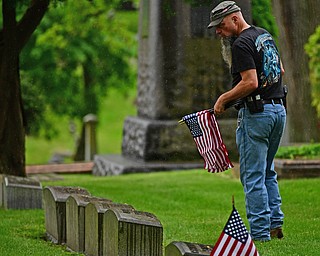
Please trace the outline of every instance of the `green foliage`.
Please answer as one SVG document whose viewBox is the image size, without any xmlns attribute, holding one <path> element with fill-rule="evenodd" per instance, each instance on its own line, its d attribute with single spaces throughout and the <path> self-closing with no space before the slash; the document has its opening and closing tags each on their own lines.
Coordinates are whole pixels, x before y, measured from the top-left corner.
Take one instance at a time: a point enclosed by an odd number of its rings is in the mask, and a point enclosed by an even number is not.
<svg viewBox="0 0 320 256">
<path fill-rule="evenodd" d="M 315 158 L 320 159 L 320 143 L 315 143 L 313 144 L 309 144 L 297 146 L 292 146 L 280 147 L 278 151 L 276 156 L 277 158 L 290 159 L 313 159 Z"/>
<path fill-rule="evenodd" d="M 89 175 L 58 175 L 64 180 L 42 182 L 42 186 L 78 186 L 86 188 L 92 195 L 111 199 L 115 202 L 132 204 L 137 210 L 150 212 L 156 215 L 162 224 L 164 235 L 164 247 L 173 241 L 185 241 L 212 245 L 216 242 L 226 223 L 232 208 L 231 197 L 235 195 L 235 205 L 246 225 L 248 227 L 245 213 L 243 189 L 239 180 L 230 178 L 229 173 L 211 174 L 203 170 L 187 170 L 185 171 L 159 172 L 155 173 L 100 177 Z M 280 180 L 279 184 L 283 203 L 282 209 L 285 214 L 284 234 L 285 238 L 281 240 L 273 240 L 267 243 L 255 243 L 260 255 L 279 256 L 318 255 L 320 235 L 318 227 L 320 219 L 320 204 L 315 203 L 318 199 L 319 183 L 319 179 Z M 44 210 L 6 210 L 0 209 L 0 255 L 17 255 L 21 256 L 30 255 L 73 255 L 63 246 L 54 245 L 43 239 L 45 229 Z"/>
<path fill-rule="evenodd" d="M 275 21 L 275 17 L 273 16 L 272 5 L 272 1 L 270 0 L 252 0 L 252 14 L 253 24 L 257 26 L 262 27 L 269 31 L 270 34 L 276 39 L 278 36 L 278 28 Z"/>
<path fill-rule="evenodd" d="M 308 41 L 305 46 L 305 50 L 309 57 L 310 58 L 309 63 L 310 81 L 311 85 L 312 105 L 316 108 L 318 116 L 320 117 L 320 26 L 318 26 L 315 32 L 315 33 L 310 36 Z"/>
<path fill-rule="evenodd" d="M 122 91 L 134 85 L 136 76 L 135 60 L 137 55 L 136 38 L 137 27 L 134 32 L 128 29 L 127 23 L 131 22 L 137 26 L 137 15 L 130 16 L 130 20 L 120 19 L 121 14 L 111 7 L 116 1 L 97 0 L 93 1 L 82 1 L 70 0 L 62 2 L 55 1 L 55 7 L 51 7 L 25 49 L 21 55 L 21 69 L 27 73 L 34 85 L 44 92 L 43 96 L 50 109 L 58 115 L 66 115 L 72 118 L 80 118 L 89 113 L 98 113 L 101 99 L 106 93 L 108 88 L 115 87 Z"/>
<path fill-rule="evenodd" d="M 40 130 L 40 123 L 44 120 L 46 105 L 43 95 L 40 88 L 35 86 L 28 77 L 26 73 L 22 71 L 20 74 L 21 79 L 22 95 L 22 99 L 24 103 L 24 116 L 28 123 L 26 123 L 26 134 L 33 134 L 37 135 Z"/>
<path fill-rule="evenodd" d="M 109 154 L 121 154 L 122 131 L 124 121 L 127 116 L 132 116 L 136 115 L 136 107 L 134 103 L 135 101 L 136 90 L 132 88 L 126 91 L 126 95 L 115 88 L 111 88 L 107 96 L 100 101 L 101 107 L 98 115 L 97 134 L 97 147 L 98 153 Z M 49 124 L 54 124 L 54 126 L 46 125 L 40 131 L 40 136 L 26 136 L 26 162 L 28 165 L 33 164 L 46 164 L 55 153 L 75 153 L 76 143 L 77 140 L 80 135 L 82 126 L 80 121 L 74 123 L 75 128 L 70 129 L 70 119 L 66 117 L 61 117 L 53 114 L 50 110 L 46 112 L 48 116 L 47 118 Z M 45 136 L 51 139 L 54 135 L 54 139 L 46 141 Z M 54 131 L 50 130 L 54 127 Z M 71 133 L 72 129 L 75 132 Z"/>
</svg>

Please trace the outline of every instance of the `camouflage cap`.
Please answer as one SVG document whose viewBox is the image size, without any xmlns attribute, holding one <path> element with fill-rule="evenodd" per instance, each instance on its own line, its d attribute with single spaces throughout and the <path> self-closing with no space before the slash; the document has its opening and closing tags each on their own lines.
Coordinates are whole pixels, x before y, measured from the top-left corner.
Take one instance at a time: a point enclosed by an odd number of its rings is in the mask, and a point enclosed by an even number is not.
<svg viewBox="0 0 320 256">
<path fill-rule="evenodd" d="M 224 18 L 225 17 L 230 14 L 236 12 L 241 11 L 241 9 L 239 6 L 238 7 L 234 1 L 224 1 L 219 4 L 211 11 L 210 16 L 210 22 L 208 26 L 208 30 L 209 29 L 216 26 L 221 23 Z"/>
</svg>

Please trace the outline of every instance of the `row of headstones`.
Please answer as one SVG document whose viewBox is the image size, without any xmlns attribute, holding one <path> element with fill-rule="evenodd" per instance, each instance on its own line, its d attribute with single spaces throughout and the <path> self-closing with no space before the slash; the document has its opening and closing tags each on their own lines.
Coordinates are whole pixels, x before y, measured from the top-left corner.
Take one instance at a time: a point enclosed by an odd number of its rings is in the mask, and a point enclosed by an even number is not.
<svg viewBox="0 0 320 256">
<path fill-rule="evenodd" d="M 101 198 L 92 196 L 86 189 L 75 187 L 47 186 L 43 190 L 40 183 L 31 179 L 13 176 L 4 175 L 0 175 L 0 207 L 7 209 L 23 209 L 44 208 L 45 214 L 45 219 L 46 237 L 55 244 L 64 244 L 69 250 L 90 255 L 107 255 L 114 256 L 118 255 L 135 256 L 163 256 L 163 228 L 156 216 L 150 213 L 135 210 L 133 206 L 126 204 L 116 203 L 109 199 Z M 175 241 L 166 246 L 165 251 L 165 256 L 209 256 L 213 246 L 193 243 Z"/>
<path fill-rule="evenodd" d="M 46 236 L 53 242 L 59 244 L 65 244 L 70 250 L 88 255 L 135 256 L 162 256 L 163 232 L 162 225 L 155 215 L 147 212 L 136 211 L 133 206 L 126 204 L 116 203 L 109 199 L 101 198 L 92 196 L 88 191 L 82 188 L 72 187 L 49 187 L 44 188 L 43 194 L 46 224 Z M 172 242 L 165 248 L 165 256 L 174 256 L 191 255 L 206 256 L 211 254 L 212 246 L 192 243 L 180 242 Z"/>
<path fill-rule="evenodd" d="M 90 255 L 162 255 L 162 248 L 163 232 L 161 222 L 152 214 L 135 210 L 133 206 L 126 204 L 116 203 L 109 199 L 101 198 L 92 196 L 88 191 L 82 188 L 70 187 L 49 186 L 44 188 L 43 193 L 43 197 L 45 216 L 46 236 L 53 242 L 59 244 L 65 244 L 70 250 Z"/>
</svg>

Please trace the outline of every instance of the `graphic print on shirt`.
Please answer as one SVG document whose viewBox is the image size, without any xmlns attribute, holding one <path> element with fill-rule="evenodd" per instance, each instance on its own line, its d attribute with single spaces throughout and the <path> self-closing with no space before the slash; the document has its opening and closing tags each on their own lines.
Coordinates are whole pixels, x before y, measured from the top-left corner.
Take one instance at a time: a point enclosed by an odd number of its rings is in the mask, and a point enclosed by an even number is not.
<svg viewBox="0 0 320 256">
<path fill-rule="evenodd" d="M 255 44 L 259 53 L 262 49 L 263 55 L 263 61 L 262 70 L 259 76 L 260 79 L 263 87 L 268 86 L 266 85 L 271 85 L 278 82 L 280 78 L 281 72 L 279 54 L 272 38 L 269 34 L 265 33 L 257 37 Z"/>
</svg>

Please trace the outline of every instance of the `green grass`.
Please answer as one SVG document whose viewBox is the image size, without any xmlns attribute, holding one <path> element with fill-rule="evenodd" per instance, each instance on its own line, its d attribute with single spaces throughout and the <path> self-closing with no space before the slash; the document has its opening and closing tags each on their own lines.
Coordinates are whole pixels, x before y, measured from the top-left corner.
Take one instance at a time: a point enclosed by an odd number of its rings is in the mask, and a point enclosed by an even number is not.
<svg viewBox="0 0 320 256">
<path fill-rule="evenodd" d="M 103 106 L 100 114 L 99 115 L 99 121 L 97 133 L 97 137 L 98 151 L 103 154 L 110 153 L 121 153 L 121 147 L 123 127 L 124 121 L 127 116 L 136 116 L 136 107 L 135 103 L 136 91 L 134 88 L 128 90 L 126 96 L 113 89 L 109 91 L 108 96 L 103 103 Z"/>
<path fill-rule="evenodd" d="M 164 230 L 164 247 L 173 240 L 210 244 L 214 244 L 221 232 L 231 212 L 231 198 L 234 194 L 237 209 L 248 227 L 245 215 L 244 201 L 242 187 L 238 179 L 233 179 L 229 171 L 219 174 L 211 174 L 203 170 L 194 170 L 190 171 L 179 171 L 100 177 L 89 175 L 63 175 L 63 181 L 42 182 L 43 186 L 52 185 L 81 186 L 85 188 L 93 195 L 110 199 L 115 202 L 131 204 L 138 210 L 154 213 L 162 223 Z M 283 209 L 286 218 L 284 228 L 285 238 L 281 240 L 273 240 L 268 243 L 256 243 L 260 255 L 277 256 L 319 255 L 318 244 L 320 237 L 319 225 L 320 217 L 320 206 L 318 202 L 318 189 L 319 179 L 303 179 L 299 180 L 280 180 L 279 184 L 283 200 Z M 54 245 L 42 239 L 45 231 L 44 226 L 44 210 L 11 210 L 7 211 L 0 209 L 0 255 L 70 255 L 63 247 Z"/>
</svg>

